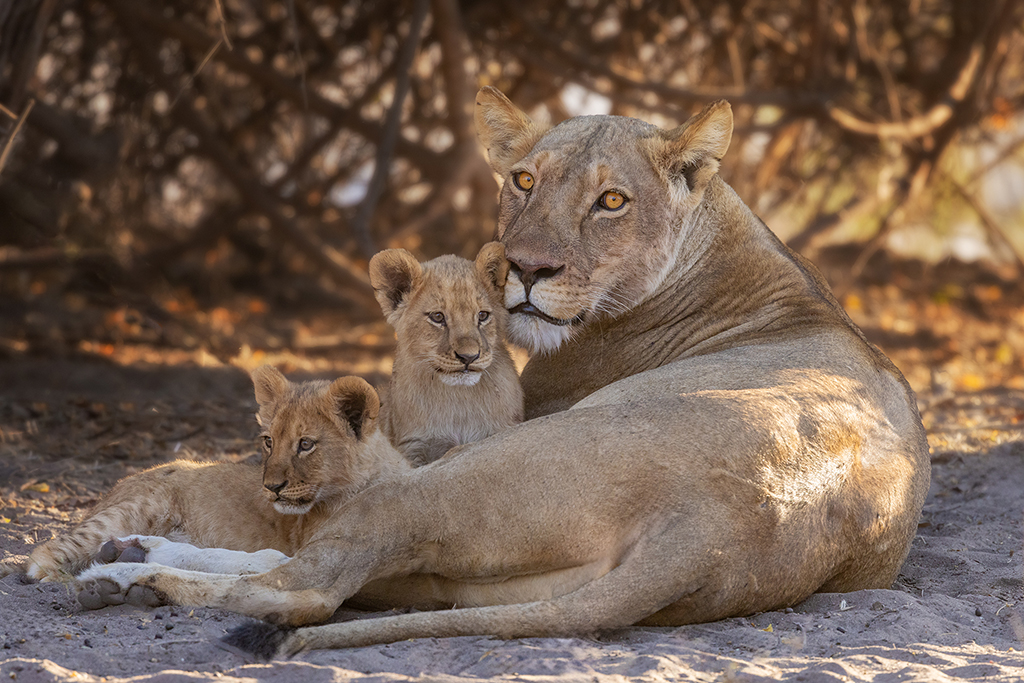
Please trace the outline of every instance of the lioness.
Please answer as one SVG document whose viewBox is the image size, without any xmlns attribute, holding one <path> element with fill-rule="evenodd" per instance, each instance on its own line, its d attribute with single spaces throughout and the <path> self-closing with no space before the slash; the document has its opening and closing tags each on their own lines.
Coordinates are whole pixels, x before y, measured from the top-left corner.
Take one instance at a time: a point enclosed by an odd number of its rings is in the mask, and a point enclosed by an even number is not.
<svg viewBox="0 0 1024 683">
<path fill-rule="evenodd" d="M 44 580 L 67 580 L 90 564 L 105 541 L 137 534 L 152 537 L 135 540 L 152 562 L 229 573 L 264 571 L 287 560 L 347 497 L 379 480 L 412 469 L 406 460 L 392 447 L 377 425 L 380 406 L 378 395 L 368 383 L 358 377 L 291 383 L 273 367 L 263 366 L 252 373 L 261 426 L 262 466 L 241 463 L 177 461 L 152 468 L 119 481 L 83 522 L 67 534 L 47 542 L 32 553 L 25 569 L 31 577 Z M 81 602 L 92 607 L 102 606 L 94 596 L 84 595 Z M 192 546 L 221 549 L 215 552 L 198 553 Z"/>
<path fill-rule="evenodd" d="M 907 552 L 930 480 L 927 445 L 913 394 L 900 373 L 848 319 L 813 266 L 784 246 L 716 174 L 733 132 L 731 108 L 717 101 L 673 131 L 617 116 L 577 117 L 547 131 L 490 87 L 477 96 L 476 121 L 493 169 L 503 177 L 498 231 L 512 265 L 506 292 L 513 340 L 538 352 L 523 371 L 528 420 L 429 465 L 357 493 L 289 562 L 260 575 L 221 578 L 146 565 L 115 564 L 90 570 L 88 580 L 147 586 L 177 603 L 218 606 L 291 627 L 322 620 L 369 581 L 426 572 L 474 587 L 504 585 L 523 603 L 410 614 L 290 630 L 261 625 L 235 633 L 232 643 L 267 654 L 434 636 L 493 634 L 505 637 L 571 634 L 632 624 L 673 625 L 791 606 L 817 590 L 846 591 L 891 585 Z"/>
<path fill-rule="evenodd" d="M 369 263 L 370 280 L 387 321 L 396 329 L 398 347 L 381 419 L 383 430 L 397 449 L 416 466 L 434 461 L 456 446 L 484 438 L 523 420 L 523 394 L 516 369 L 504 341 L 509 317 L 503 303 L 503 291 L 509 267 L 502 243 L 492 242 L 483 247 L 474 262 L 449 254 L 421 264 L 405 249 L 389 249 L 376 254 Z"/>
</svg>

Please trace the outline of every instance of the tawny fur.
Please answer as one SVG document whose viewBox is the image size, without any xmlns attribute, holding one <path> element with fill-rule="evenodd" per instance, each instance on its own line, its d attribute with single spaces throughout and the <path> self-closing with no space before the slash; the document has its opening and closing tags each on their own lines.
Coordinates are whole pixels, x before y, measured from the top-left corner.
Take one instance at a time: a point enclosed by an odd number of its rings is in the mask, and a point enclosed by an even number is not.
<svg viewBox="0 0 1024 683">
<path fill-rule="evenodd" d="M 474 262 L 455 256 L 443 256 L 421 264 L 407 251 L 393 248 L 376 254 L 370 262 L 370 278 L 385 316 L 396 332 L 397 346 L 390 385 L 383 397 L 382 428 L 394 445 L 416 466 L 432 462 L 456 446 L 480 440 L 523 420 L 523 394 L 516 369 L 505 343 L 508 314 L 503 304 L 503 290 L 509 267 L 501 243 L 485 244 Z"/>
<path fill-rule="evenodd" d="M 381 479 L 399 474 L 411 468 L 376 426 L 380 399 L 364 380 L 351 376 L 337 380 L 291 383 L 272 367 L 261 367 L 252 373 L 259 409 L 258 419 L 264 427 L 261 446 L 269 436 L 273 448 L 264 449 L 262 466 L 239 463 L 176 461 L 122 479 L 85 519 L 69 533 L 44 543 L 31 554 L 26 570 L 34 579 L 66 581 L 90 564 L 103 542 L 131 535 L 160 536 L 202 548 L 220 548 L 249 552 L 270 548 L 292 556 L 335 509 L 360 490 Z M 316 445 L 311 452 L 298 452 L 301 439 L 312 439 Z M 288 483 L 275 494 L 265 487 Z"/>
<path fill-rule="evenodd" d="M 795 604 L 815 592 L 889 587 L 907 554 L 929 484 L 929 451 L 913 394 L 900 372 L 853 326 L 814 267 L 783 245 L 715 173 L 733 129 L 730 107 L 717 102 L 672 132 L 616 115 L 573 118 L 545 132 L 492 87 L 477 96 L 477 123 L 495 171 L 504 178 L 497 229 L 513 267 L 505 291 L 512 340 L 538 350 L 522 374 L 528 420 L 424 467 L 363 490 L 331 518 L 290 562 L 257 576 L 203 576 L 146 565 L 110 565 L 91 570 L 90 580 L 149 586 L 176 603 L 218 606 L 291 627 L 326 619 L 343 600 L 381 578 L 398 583 L 437 576 L 460 590 L 459 608 L 300 628 L 273 640 L 280 654 L 305 648 L 353 646 L 423 637 L 494 634 L 506 637 L 576 634 L 634 624 L 673 625 L 744 615 Z M 610 190 L 626 198 L 616 211 L 601 207 L 601 198 Z M 510 180 L 521 171 L 533 176 L 525 191 Z"/>
</svg>

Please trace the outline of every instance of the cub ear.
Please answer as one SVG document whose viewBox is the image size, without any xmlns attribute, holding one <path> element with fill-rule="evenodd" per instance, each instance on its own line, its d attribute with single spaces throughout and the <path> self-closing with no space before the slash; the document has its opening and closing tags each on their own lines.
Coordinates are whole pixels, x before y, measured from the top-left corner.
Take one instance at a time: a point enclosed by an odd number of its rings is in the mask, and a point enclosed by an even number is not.
<svg viewBox="0 0 1024 683">
<path fill-rule="evenodd" d="M 499 291 L 504 288 L 511 265 L 505 256 L 505 246 L 500 242 L 491 242 L 484 245 L 475 260 L 475 265 L 478 275 L 485 284 Z"/>
<path fill-rule="evenodd" d="M 335 380 L 329 387 L 328 394 L 332 402 L 333 409 L 340 419 L 347 423 L 352 429 L 357 439 L 360 440 L 373 431 L 373 421 L 378 417 L 380 410 L 380 401 L 377 392 L 364 379 L 354 376 L 347 376 Z"/>
<path fill-rule="evenodd" d="M 477 92 L 474 116 L 479 139 L 487 151 L 489 163 L 494 171 L 503 178 L 507 176 L 513 164 L 524 158 L 547 130 L 547 127 L 536 124 L 529 116 L 515 106 L 498 89 L 486 85 Z"/>
<path fill-rule="evenodd" d="M 718 170 L 720 163 L 730 144 L 733 128 L 732 108 L 726 100 L 720 100 L 704 107 L 702 111 L 677 128 L 670 131 L 665 131 L 651 140 L 650 155 L 655 166 L 668 176 L 670 183 L 684 182 L 689 193 L 699 194 Z"/>
<path fill-rule="evenodd" d="M 257 368 L 250 373 L 254 386 L 256 400 L 261 409 L 271 407 L 282 399 L 290 384 L 283 374 L 273 367 L 268 365 L 264 365 Z"/>
<path fill-rule="evenodd" d="M 412 254 L 403 249 L 389 249 L 380 252 L 373 256 L 369 264 L 369 276 L 376 298 L 389 322 L 392 315 L 418 283 L 422 275 L 422 267 Z"/>
</svg>

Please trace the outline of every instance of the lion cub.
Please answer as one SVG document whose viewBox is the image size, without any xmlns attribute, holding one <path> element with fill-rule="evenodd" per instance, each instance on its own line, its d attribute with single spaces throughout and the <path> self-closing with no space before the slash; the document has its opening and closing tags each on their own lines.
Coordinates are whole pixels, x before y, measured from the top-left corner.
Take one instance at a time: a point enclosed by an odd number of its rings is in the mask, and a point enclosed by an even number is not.
<svg viewBox="0 0 1024 683">
<path fill-rule="evenodd" d="M 503 289 L 509 270 L 502 243 L 492 242 L 483 247 L 474 262 L 449 254 L 421 264 L 404 249 L 389 249 L 376 254 L 369 263 L 370 281 L 387 320 L 396 331 L 397 346 L 391 382 L 383 401 L 382 427 L 394 446 L 415 466 L 433 462 L 455 446 L 476 441 L 523 420 L 524 398 L 516 370 L 504 341 L 509 316 L 503 304 Z"/>
<path fill-rule="evenodd" d="M 197 548 L 224 548 L 225 570 L 243 573 L 267 569 L 259 563 L 279 564 L 301 547 L 333 510 L 356 492 L 384 478 L 412 469 L 378 428 L 379 398 L 373 387 L 359 377 L 291 383 L 273 367 L 263 366 L 252 373 L 261 427 L 262 466 L 240 463 L 176 461 L 121 479 L 85 520 L 69 533 L 45 543 L 32 553 L 25 569 L 34 579 L 67 580 L 90 564 L 99 552 L 101 561 L 112 561 L 125 546 L 105 542 L 130 535 L 144 535 L 136 545 L 149 553 L 148 561 L 189 569 L 189 559 L 180 556 Z M 230 551 L 254 552 L 257 567 L 235 566 Z M 208 551 L 200 567 L 210 572 Z M 135 552 L 134 562 L 146 559 L 146 553 Z"/>
</svg>

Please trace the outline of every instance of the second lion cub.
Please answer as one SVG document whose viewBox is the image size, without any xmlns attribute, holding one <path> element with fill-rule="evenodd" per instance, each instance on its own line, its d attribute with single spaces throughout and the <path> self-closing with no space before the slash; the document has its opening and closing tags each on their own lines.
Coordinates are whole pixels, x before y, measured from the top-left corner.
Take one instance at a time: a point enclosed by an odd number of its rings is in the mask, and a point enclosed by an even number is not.
<svg viewBox="0 0 1024 683">
<path fill-rule="evenodd" d="M 370 262 L 370 280 L 385 316 L 396 331 L 398 345 L 391 382 L 382 407 L 382 428 L 392 443 L 412 464 L 420 465 L 435 461 L 455 446 L 476 441 L 523 420 L 524 400 L 517 372 L 503 340 L 509 317 L 503 302 L 503 290 L 509 267 L 502 244 L 493 241 L 483 247 L 474 262 L 455 256 L 443 256 L 421 264 L 408 251 L 393 248 L 376 254 Z"/>
</svg>

